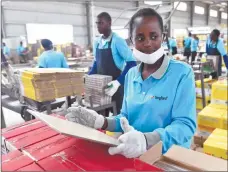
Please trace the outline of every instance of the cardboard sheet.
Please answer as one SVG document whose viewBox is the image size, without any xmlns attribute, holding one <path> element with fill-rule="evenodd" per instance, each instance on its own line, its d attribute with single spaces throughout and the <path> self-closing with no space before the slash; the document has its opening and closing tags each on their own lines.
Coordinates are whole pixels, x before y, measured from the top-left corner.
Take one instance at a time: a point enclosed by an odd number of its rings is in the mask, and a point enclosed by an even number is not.
<svg viewBox="0 0 228 172">
<path fill-rule="evenodd" d="M 55 130 L 63 134 L 67 135 L 84 139 L 103 144 L 112 146 L 116 146 L 119 144 L 117 140 L 117 139 L 111 137 L 101 132 L 96 130 L 79 124 L 64 120 L 48 115 L 37 112 L 36 111 L 28 110 L 29 114 L 30 113 L 44 122 L 49 126 Z"/>
</svg>

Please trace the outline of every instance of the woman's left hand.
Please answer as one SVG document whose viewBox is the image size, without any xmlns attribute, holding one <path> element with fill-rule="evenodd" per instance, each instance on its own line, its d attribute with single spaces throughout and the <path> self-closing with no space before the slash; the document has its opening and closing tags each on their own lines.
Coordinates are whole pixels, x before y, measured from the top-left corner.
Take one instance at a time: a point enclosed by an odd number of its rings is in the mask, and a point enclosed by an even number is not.
<svg viewBox="0 0 228 172">
<path fill-rule="evenodd" d="M 122 129 L 124 132 L 124 134 L 120 136 L 118 140 L 119 140 L 120 144 L 116 147 L 113 147 L 109 148 L 109 154 L 111 155 L 120 154 L 126 157 L 127 158 L 134 158 L 138 157 L 147 151 L 147 146 L 146 139 L 143 133 L 136 130 L 131 126 L 129 124 L 128 120 L 125 118 L 121 118 L 120 121 Z"/>
</svg>

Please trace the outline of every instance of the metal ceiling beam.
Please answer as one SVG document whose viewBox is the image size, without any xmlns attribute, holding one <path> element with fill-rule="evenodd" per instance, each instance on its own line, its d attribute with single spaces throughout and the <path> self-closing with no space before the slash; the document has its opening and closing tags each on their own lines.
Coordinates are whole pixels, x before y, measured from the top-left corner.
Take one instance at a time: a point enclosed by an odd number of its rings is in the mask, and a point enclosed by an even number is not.
<svg viewBox="0 0 228 172">
<path fill-rule="evenodd" d="M 209 25 L 210 13 L 209 15 L 210 11 L 210 6 L 212 5 L 208 4 L 206 6 L 206 23 L 207 27 Z"/>
<path fill-rule="evenodd" d="M 190 4 L 190 26 L 193 27 L 194 23 L 194 7 L 195 5 L 193 1 L 191 1 Z"/>
<path fill-rule="evenodd" d="M 92 46 L 90 45 L 92 45 L 92 40 L 91 42 L 92 37 L 91 32 L 91 24 L 92 26 L 91 21 L 91 15 L 90 17 L 91 11 L 91 2 L 87 2 L 85 3 L 86 11 L 86 21 L 87 27 L 86 25 L 87 31 L 88 45 Z"/>
</svg>

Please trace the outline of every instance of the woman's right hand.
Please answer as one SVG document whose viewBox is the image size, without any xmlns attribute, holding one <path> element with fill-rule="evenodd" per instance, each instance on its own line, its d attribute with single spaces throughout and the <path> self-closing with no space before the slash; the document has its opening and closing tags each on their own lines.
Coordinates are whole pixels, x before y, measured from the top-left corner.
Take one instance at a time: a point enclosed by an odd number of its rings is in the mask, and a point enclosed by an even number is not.
<svg viewBox="0 0 228 172">
<path fill-rule="evenodd" d="M 77 123 L 93 128 L 97 129 L 101 129 L 103 126 L 105 122 L 105 118 L 101 115 L 99 115 L 96 111 L 89 109 L 88 109 L 85 107 L 78 106 L 76 107 L 72 107 L 68 108 L 66 118 L 69 121 Z"/>
</svg>

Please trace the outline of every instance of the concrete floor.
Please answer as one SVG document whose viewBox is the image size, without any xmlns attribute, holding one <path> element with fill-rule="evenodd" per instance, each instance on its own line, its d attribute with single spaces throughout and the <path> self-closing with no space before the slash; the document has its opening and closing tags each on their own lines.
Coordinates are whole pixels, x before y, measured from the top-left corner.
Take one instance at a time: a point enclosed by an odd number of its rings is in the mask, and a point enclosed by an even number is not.
<svg viewBox="0 0 228 172">
<path fill-rule="evenodd" d="M 3 107 L 3 114 L 5 119 L 6 127 L 7 127 L 18 124 L 25 122 L 22 118 L 20 114 L 15 112 Z"/>
</svg>

